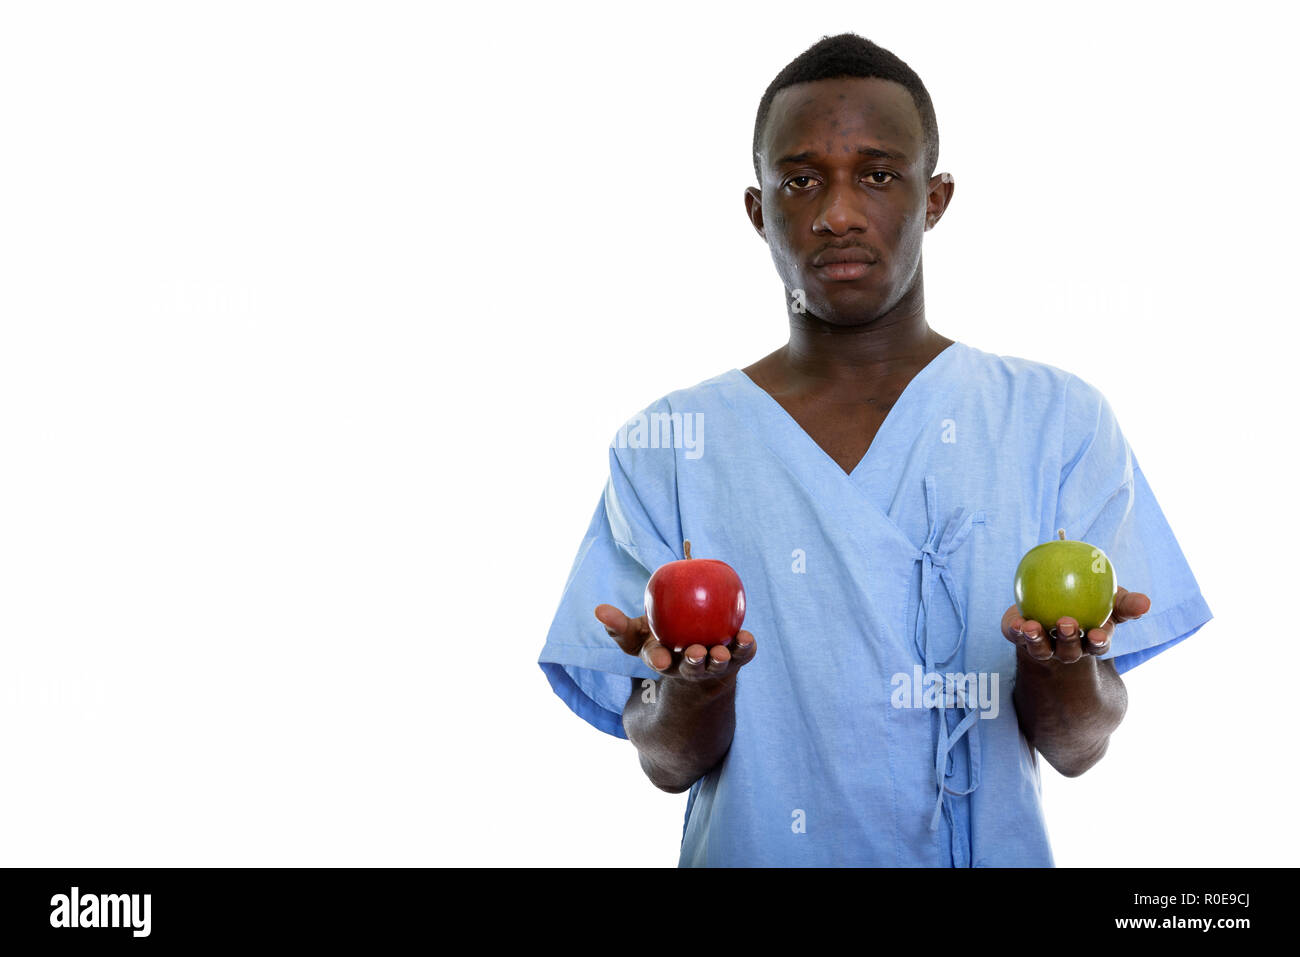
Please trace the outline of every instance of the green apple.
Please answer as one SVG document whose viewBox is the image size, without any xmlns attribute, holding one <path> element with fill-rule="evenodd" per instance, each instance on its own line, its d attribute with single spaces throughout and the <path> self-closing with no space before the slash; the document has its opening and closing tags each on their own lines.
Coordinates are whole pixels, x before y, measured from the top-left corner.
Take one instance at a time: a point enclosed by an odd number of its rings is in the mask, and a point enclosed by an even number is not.
<svg viewBox="0 0 1300 957">
<path fill-rule="evenodd" d="M 1024 555 L 1015 573 L 1014 589 L 1017 606 L 1024 617 L 1036 621 L 1050 632 L 1060 617 L 1072 617 L 1077 621 L 1083 634 L 1104 624 L 1112 613 L 1118 583 L 1114 569 L 1104 551 L 1085 542 L 1066 540 L 1064 530 L 1058 530 L 1059 539 L 1036 546 Z"/>
</svg>

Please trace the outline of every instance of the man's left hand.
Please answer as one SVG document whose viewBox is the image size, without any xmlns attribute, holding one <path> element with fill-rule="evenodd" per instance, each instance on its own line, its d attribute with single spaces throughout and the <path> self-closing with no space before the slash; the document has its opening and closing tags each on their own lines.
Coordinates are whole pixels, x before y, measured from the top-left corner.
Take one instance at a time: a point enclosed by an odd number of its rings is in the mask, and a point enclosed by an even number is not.
<svg viewBox="0 0 1300 957">
<path fill-rule="evenodd" d="M 1012 605 L 1002 617 L 1003 636 L 1023 649 L 1031 659 L 1045 663 L 1053 659 L 1066 664 L 1077 662 L 1086 654 L 1103 655 L 1110 650 L 1112 637 L 1117 623 L 1139 618 L 1149 610 L 1151 603 L 1149 597 L 1143 593 L 1129 592 L 1122 587 L 1117 588 L 1113 610 L 1105 624 L 1089 631 L 1086 636 L 1081 635 L 1077 619 L 1062 616 L 1050 632 L 1040 623 L 1023 617 L 1017 605 Z"/>
</svg>

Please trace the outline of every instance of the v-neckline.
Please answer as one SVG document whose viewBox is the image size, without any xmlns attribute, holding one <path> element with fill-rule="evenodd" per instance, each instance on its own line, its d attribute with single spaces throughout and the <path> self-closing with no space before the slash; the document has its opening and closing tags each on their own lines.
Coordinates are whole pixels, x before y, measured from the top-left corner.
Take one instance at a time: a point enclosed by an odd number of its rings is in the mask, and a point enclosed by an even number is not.
<svg viewBox="0 0 1300 957">
<path fill-rule="evenodd" d="M 882 444 L 881 440 L 892 422 L 905 413 L 898 413 L 899 407 L 907 403 L 910 394 L 914 395 L 919 390 L 918 385 L 934 375 L 936 369 L 945 363 L 962 343 L 955 340 L 936 355 L 911 378 L 889 409 L 864 453 L 851 470 L 846 472 L 843 468 L 804 428 L 777 399 L 739 368 L 733 370 L 745 384 L 757 392 L 801 435 L 808 445 L 817 450 L 841 476 L 856 483 L 874 456 L 874 451 Z"/>
</svg>

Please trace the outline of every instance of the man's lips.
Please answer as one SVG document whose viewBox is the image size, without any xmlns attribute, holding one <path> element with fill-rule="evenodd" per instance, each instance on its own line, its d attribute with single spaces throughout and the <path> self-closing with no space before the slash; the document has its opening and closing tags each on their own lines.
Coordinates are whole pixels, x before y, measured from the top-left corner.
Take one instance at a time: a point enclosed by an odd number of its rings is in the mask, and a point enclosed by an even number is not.
<svg viewBox="0 0 1300 957">
<path fill-rule="evenodd" d="M 848 261 L 828 264 L 814 267 L 814 271 L 824 279 L 834 281 L 852 281 L 864 278 L 875 263 Z"/>
<path fill-rule="evenodd" d="M 824 278 L 836 281 L 850 281 L 863 278 L 871 266 L 878 262 L 866 250 L 859 247 L 848 247 L 840 249 L 828 249 L 817 255 L 811 262 L 814 269 Z"/>
<path fill-rule="evenodd" d="M 828 249 L 814 257 L 811 264 L 816 267 L 845 263 L 858 263 L 871 264 L 877 261 L 866 250 L 858 247 L 839 249 Z"/>
</svg>

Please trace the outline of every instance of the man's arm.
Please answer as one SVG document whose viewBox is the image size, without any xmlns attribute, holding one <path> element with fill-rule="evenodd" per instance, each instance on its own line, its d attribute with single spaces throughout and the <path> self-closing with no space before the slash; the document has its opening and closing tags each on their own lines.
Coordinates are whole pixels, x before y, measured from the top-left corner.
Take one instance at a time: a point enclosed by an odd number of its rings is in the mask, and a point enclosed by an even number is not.
<svg viewBox="0 0 1300 957">
<path fill-rule="evenodd" d="M 1110 734 L 1120 725 L 1127 708 L 1127 691 L 1111 659 L 1098 658 L 1109 651 L 1116 624 L 1141 617 L 1151 608 L 1147 595 L 1118 587 L 1112 613 L 1105 624 L 1082 635 L 1075 618 L 1059 618 L 1053 633 L 1046 632 L 1042 623 L 1023 618 L 1014 604 L 1003 617 L 1003 635 L 1017 645 L 1017 673 L 1013 699 L 1021 731 L 1029 742 L 1061 774 L 1074 778 L 1095 765 L 1106 752 Z"/>
<path fill-rule="evenodd" d="M 637 748 L 642 769 L 655 786 L 672 794 L 685 791 L 720 762 L 730 747 L 735 727 L 735 672 L 713 685 L 661 679 L 644 688 L 642 679 L 633 679 L 633 689 L 623 713 L 623 724 L 629 739 Z"/>
<path fill-rule="evenodd" d="M 1062 775 L 1072 777 L 1082 774 L 1098 762 L 1105 753 L 1110 735 L 1121 723 L 1127 707 L 1127 691 L 1111 659 L 1099 660 L 1092 654 L 1070 665 L 1053 658 L 1044 662 L 1036 661 L 1022 648 L 1017 651 L 1017 675 L 1013 698 L 1021 730 L 1030 744 Z"/>
<path fill-rule="evenodd" d="M 736 681 L 740 668 L 753 659 L 757 644 L 752 634 L 742 629 L 729 644 L 709 648 L 696 644 L 676 653 L 659 643 L 650 631 L 646 615 L 633 619 L 611 605 L 600 605 L 595 615 L 624 652 L 639 657 L 660 678 L 645 687 L 641 679 L 632 679 L 632 690 L 623 712 L 623 728 L 638 752 L 642 769 L 656 787 L 674 794 L 690 789 L 694 782 L 719 764 L 728 751 L 734 734 Z"/>
</svg>

